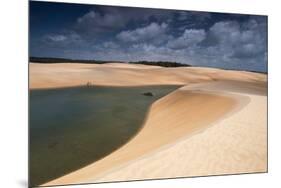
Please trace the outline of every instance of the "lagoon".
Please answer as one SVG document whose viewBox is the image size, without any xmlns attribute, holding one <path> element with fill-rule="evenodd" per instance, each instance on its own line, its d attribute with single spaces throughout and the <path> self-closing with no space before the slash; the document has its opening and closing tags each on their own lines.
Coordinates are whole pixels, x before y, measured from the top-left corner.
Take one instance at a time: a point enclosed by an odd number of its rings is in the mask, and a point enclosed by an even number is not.
<svg viewBox="0 0 281 188">
<path fill-rule="evenodd" d="M 151 104 L 155 101 L 173 91 L 181 86 L 160 86 L 116 87 L 90 86 L 88 87 L 81 87 L 35 90 L 30 90 L 30 177 L 30 184 L 34 186 L 42 184 L 88 165 L 106 156 L 122 146 L 135 136 L 142 127 Z M 150 92 L 152 95 L 145 94 Z"/>
</svg>

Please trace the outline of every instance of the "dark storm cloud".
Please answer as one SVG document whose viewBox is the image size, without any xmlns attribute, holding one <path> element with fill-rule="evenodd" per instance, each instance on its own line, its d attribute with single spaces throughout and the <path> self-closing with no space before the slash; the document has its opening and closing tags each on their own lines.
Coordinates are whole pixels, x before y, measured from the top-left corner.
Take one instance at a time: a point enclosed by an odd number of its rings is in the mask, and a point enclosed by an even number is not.
<svg viewBox="0 0 281 188">
<path fill-rule="evenodd" d="M 148 60 L 157 61 L 162 60 L 171 61 L 175 61 L 194 65 L 262 71 L 267 71 L 267 18 L 263 16 L 256 16 L 232 14 L 224 14 L 200 12 L 165 10 L 120 7 L 80 5 L 79 11 L 76 11 L 74 16 L 69 12 L 66 6 L 64 10 L 65 17 L 73 17 L 72 21 L 67 24 L 61 23 L 61 27 L 56 23 L 54 28 L 50 23 L 44 31 L 44 24 L 37 23 L 32 26 L 31 39 L 31 55 L 36 56 L 47 56 L 72 58 L 77 59 L 90 59 L 113 60 L 129 61 Z M 41 7 L 49 7 L 48 3 L 43 3 Z M 48 17 L 49 13 L 46 12 L 44 16 Z"/>
</svg>

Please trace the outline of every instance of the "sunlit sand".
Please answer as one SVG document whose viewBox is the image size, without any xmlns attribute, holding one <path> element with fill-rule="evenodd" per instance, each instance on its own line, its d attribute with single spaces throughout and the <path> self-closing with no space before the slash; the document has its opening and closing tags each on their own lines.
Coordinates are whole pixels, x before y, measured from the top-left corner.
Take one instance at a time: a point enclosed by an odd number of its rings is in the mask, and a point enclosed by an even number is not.
<svg viewBox="0 0 281 188">
<path fill-rule="evenodd" d="M 155 66 L 123 64 L 119 63 L 101 64 L 69 64 L 65 63 L 55 64 L 44 64 L 30 63 L 30 89 L 66 87 L 85 85 L 89 82 L 94 85 L 121 86 L 164 85 L 185 85 L 153 103 L 148 113 L 143 127 L 137 135 L 126 144 L 106 157 L 81 169 L 49 182 L 43 185 L 52 185 L 97 182 L 178 177 L 257 172 L 267 172 L 267 75 L 243 71 L 234 71 L 211 68 L 192 67 L 166 68 Z"/>
</svg>

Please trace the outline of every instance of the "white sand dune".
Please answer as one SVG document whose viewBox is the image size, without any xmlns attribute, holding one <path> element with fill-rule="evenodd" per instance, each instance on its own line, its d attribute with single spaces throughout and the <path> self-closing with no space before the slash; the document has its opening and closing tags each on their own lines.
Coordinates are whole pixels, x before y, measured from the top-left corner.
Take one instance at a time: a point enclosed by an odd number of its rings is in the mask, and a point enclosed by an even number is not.
<svg viewBox="0 0 281 188">
<path fill-rule="evenodd" d="M 56 185 L 74 183 L 81 183 L 130 180 L 175 177 L 197 176 L 240 173 L 263 172 L 267 171 L 267 76 L 262 74 L 239 71 L 228 71 L 219 69 L 194 67 L 168 68 L 163 68 L 155 66 L 136 65 L 130 66 L 115 64 L 92 65 L 84 64 L 51 64 L 44 65 L 30 63 L 30 88 L 41 88 L 62 87 L 82 85 L 89 81 L 97 85 L 120 85 L 124 86 L 141 85 L 181 84 L 185 86 L 173 92 L 157 101 L 152 105 L 143 128 L 132 140 L 111 154 L 100 160 L 81 169 L 49 182 L 43 185 Z"/>
</svg>

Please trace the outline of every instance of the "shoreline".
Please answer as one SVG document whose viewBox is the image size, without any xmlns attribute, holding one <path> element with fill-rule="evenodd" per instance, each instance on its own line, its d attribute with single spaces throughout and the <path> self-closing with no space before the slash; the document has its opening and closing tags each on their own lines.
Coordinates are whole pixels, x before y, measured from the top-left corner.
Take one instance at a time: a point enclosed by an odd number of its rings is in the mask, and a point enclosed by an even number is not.
<svg viewBox="0 0 281 188">
<path fill-rule="evenodd" d="M 202 176 L 209 174 L 252 172 L 263 172 L 267 163 L 265 153 L 266 139 L 265 121 L 267 108 L 265 105 L 267 97 L 267 75 L 243 71 L 234 71 L 211 68 L 191 67 L 170 68 L 142 66 L 131 68 L 115 63 L 97 65 L 61 64 L 53 66 L 49 65 L 41 66 L 37 64 L 30 63 L 30 90 L 62 88 L 74 84 L 85 87 L 80 85 L 86 81 L 93 81 L 93 86 L 118 87 L 135 87 L 159 85 L 177 85 L 181 87 L 153 103 L 139 132 L 128 142 L 120 148 L 99 161 L 46 183 L 42 186 L 81 183 L 93 183 L 109 181 L 127 181 L 135 179 L 147 179 L 156 178 Z M 253 156 L 256 164 L 254 166 L 251 161 L 245 163 L 239 159 L 246 155 Z M 223 159 L 219 159 L 214 156 L 221 154 L 229 158 L 229 164 Z M 237 136 L 249 142 L 236 145 Z M 226 126 L 234 122 L 240 128 Z M 255 113 L 260 113 L 259 121 L 255 119 Z M 231 128 L 237 134 L 233 135 L 227 131 Z M 261 147 L 255 147 L 253 151 L 249 143 L 253 145 L 261 145 Z M 211 148 L 205 148 L 209 142 L 214 144 Z M 241 123 L 239 119 L 245 119 L 250 122 Z M 253 124 L 257 124 L 257 129 L 251 130 Z M 217 141 L 217 136 L 223 138 L 221 143 Z M 238 166 L 236 171 L 232 171 L 232 166 Z M 187 169 L 176 170 L 185 165 Z M 211 165 L 220 163 L 219 167 Z M 252 151 L 247 153 L 246 147 Z M 214 147 L 216 152 L 209 150 Z M 162 153 L 168 153 L 165 155 L 158 156 Z M 199 167 L 204 163 L 206 167 Z M 247 130 L 241 129 L 244 125 Z M 229 138 L 224 135 L 231 134 Z M 180 153 L 184 152 L 185 158 Z M 182 143 L 188 146 L 183 147 Z"/>
<path fill-rule="evenodd" d="M 156 87 L 151 86 L 147 87 L 125 88 L 101 88 L 97 87 L 89 88 L 82 88 L 40 91 L 35 91 L 31 92 L 31 123 L 30 123 L 32 143 L 31 144 L 31 180 L 33 185 L 38 185 L 59 177 L 79 169 L 100 159 L 108 155 L 132 139 L 139 131 L 142 128 L 144 119 L 151 104 L 155 101 L 178 88 L 177 86 L 170 86 L 166 87 L 160 86 Z M 155 95 L 151 98 L 142 94 L 146 91 L 150 91 Z M 49 155 L 47 162 L 43 160 Z M 53 143 L 56 144 L 53 148 Z"/>
<path fill-rule="evenodd" d="M 158 85 L 154 84 L 156 85 L 119 85 L 89 85 L 91 86 L 83 85 L 68 86 L 62 87 L 50 87 L 34 88 L 29 88 L 29 91 L 38 91 L 43 90 L 41 91 L 48 90 L 55 90 L 66 89 L 83 88 L 99 87 L 112 88 L 127 88 L 142 87 L 163 86 L 177 86 L 181 87 L 186 85 L 176 84 L 166 84 Z"/>
<path fill-rule="evenodd" d="M 208 125 L 206 129 L 202 130 L 178 140 L 176 143 L 172 143 L 144 157 L 131 162 L 130 164 L 123 166 L 119 169 L 108 173 L 95 179 L 90 180 L 95 183 L 102 182 L 127 181 L 141 179 L 162 179 L 174 177 L 189 177 L 230 174 L 257 173 L 262 173 L 267 172 L 267 146 L 266 101 L 266 97 L 262 95 L 250 94 L 241 95 L 235 92 L 231 92 L 230 95 L 239 100 L 239 104 L 234 107 L 231 112 L 227 113 L 223 117 Z M 254 116 L 255 112 L 260 115 L 258 117 Z M 146 170 L 152 173 L 145 174 Z M 262 110 L 256 108 L 261 107 L 264 106 Z M 141 169 L 143 165 L 147 169 Z M 197 89 L 195 85 L 194 88 Z"/>
<path fill-rule="evenodd" d="M 226 105 L 226 109 L 222 109 L 221 113 L 220 113 L 208 120 L 203 122 L 201 120 L 201 114 L 197 116 L 196 120 L 188 124 L 190 119 L 183 123 L 179 124 L 177 130 L 172 130 L 175 132 L 167 136 L 155 138 L 154 134 L 166 134 L 169 128 L 171 128 L 168 122 L 165 127 L 163 124 L 166 121 L 159 122 L 163 117 L 152 120 L 159 112 L 159 105 L 163 104 L 170 106 L 176 101 L 173 100 L 181 96 L 183 92 L 178 89 L 153 103 L 150 109 L 143 127 L 135 137 L 126 144 L 114 152 L 102 159 L 85 167 L 42 185 L 54 185 L 65 184 L 73 182 L 77 183 L 96 182 L 95 180 L 104 175 L 119 168 L 121 166 L 142 158 L 146 155 L 150 155 L 153 152 L 160 150 L 168 144 L 173 144 L 183 137 L 191 136 L 197 132 L 208 128 L 210 124 L 224 118 L 224 115 L 231 112 L 237 104 L 237 101 L 227 96 L 195 92 L 191 94 L 190 92 L 184 92 L 184 99 L 188 100 L 186 104 L 193 104 L 205 102 L 212 101 L 213 104 L 215 99 L 216 100 L 214 105 L 221 104 L 220 106 Z M 143 141 L 147 141 L 150 143 L 143 146 Z M 87 176 L 92 177 L 89 180 Z M 187 116 L 186 113 L 181 115 Z M 195 116 L 196 114 L 189 112 Z M 208 112 L 202 113 L 206 115 Z M 174 108 L 179 108 L 179 105 Z M 185 102 L 183 100 L 179 103 Z M 156 129 L 162 129 L 161 131 Z M 118 161 L 114 160 L 118 158 Z"/>
</svg>

